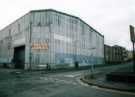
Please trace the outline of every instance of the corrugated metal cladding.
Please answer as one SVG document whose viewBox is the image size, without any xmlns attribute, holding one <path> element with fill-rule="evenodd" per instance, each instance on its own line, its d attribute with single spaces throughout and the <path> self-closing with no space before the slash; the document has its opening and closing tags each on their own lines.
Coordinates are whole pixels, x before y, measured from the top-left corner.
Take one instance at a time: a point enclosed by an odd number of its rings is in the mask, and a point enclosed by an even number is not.
<svg viewBox="0 0 135 97">
<path fill-rule="evenodd" d="M 3 49 L 7 47 L 2 46 L 0 47 L 4 51 L 0 50 L 0 55 L 1 61 L 5 60 L 11 62 L 14 52 L 14 47 L 21 45 L 25 45 L 25 68 L 44 68 L 48 63 L 52 68 L 63 67 L 70 67 L 74 66 L 74 63 L 77 62 L 79 63 L 79 66 L 83 66 L 93 64 L 103 64 L 104 62 L 104 37 L 91 27 L 79 18 L 64 13 L 49 9 L 50 10 L 38 10 L 32 11 L 18 20 L 14 23 L 10 25 L 0 32 L 2 38 L 0 38 L 1 39 L 0 43 L 5 45 L 6 46 L 6 41 L 11 45 L 9 49 L 6 51 Z M 4 37 L 5 33 L 6 31 L 7 33 L 6 37 Z"/>
</svg>

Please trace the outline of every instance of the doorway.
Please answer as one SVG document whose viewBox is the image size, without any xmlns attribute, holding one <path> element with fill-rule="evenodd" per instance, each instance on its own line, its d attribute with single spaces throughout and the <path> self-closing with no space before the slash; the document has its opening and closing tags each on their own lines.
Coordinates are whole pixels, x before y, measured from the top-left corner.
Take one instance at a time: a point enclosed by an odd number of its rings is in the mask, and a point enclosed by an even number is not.
<svg viewBox="0 0 135 97">
<path fill-rule="evenodd" d="M 15 68 L 22 69 L 24 69 L 25 59 L 25 46 L 18 46 L 20 47 L 15 47 L 14 50 L 14 58 L 13 61 L 14 59 Z"/>
</svg>

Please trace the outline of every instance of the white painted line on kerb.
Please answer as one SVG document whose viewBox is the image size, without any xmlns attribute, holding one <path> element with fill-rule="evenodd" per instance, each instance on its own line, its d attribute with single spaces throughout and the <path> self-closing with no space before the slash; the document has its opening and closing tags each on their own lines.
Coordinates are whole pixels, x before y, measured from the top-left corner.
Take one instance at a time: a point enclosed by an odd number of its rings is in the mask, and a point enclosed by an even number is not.
<svg viewBox="0 0 135 97">
<path fill-rule="evenodd" d="M 76 79 L 76 80 L 80 85 L 85 86 L 90 86 L 88 84 L 84 83 L 79 79 Z"/>
</svg>

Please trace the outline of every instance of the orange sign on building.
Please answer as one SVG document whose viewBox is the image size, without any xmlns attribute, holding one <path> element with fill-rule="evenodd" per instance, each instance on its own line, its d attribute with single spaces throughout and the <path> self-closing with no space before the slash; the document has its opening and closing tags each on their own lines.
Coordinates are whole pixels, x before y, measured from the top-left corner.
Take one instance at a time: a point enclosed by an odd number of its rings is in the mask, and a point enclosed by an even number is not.
<svg viewBox="0 0 135 97">
<path fill-rule="evenodd" d="M 48 43 L 33 43 L 32 45 L 32 49 L 43 49 L 47 50 L 48 48 Z"/>
</svg>

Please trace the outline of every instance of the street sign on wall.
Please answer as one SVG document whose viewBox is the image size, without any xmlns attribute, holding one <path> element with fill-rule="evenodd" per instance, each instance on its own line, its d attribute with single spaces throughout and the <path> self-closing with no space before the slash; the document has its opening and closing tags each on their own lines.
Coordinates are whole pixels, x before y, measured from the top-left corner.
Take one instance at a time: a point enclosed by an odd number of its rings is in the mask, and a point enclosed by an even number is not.
<svg viewBox="0 0 135 97">
<path fill-rule="evenodd" d="M 130 27 L 130 37 L 132 42 L 135 42 L 135 33 L 134 28 L 131 24 Z"/>
</svg>

